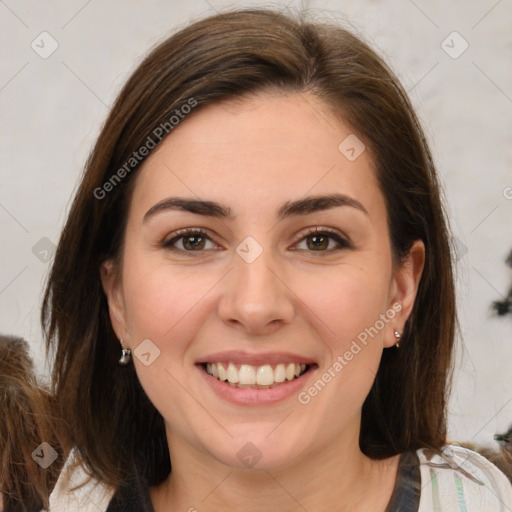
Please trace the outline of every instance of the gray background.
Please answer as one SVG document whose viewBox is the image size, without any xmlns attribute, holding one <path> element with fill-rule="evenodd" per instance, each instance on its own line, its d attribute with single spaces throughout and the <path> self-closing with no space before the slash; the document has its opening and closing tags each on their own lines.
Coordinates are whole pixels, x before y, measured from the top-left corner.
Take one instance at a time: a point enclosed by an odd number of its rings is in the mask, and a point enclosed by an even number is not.
<svg viewBox="0 0 512 512">
<path fill-rule="evenodd" d="M 457 281 L 462 338 L 458 344 L 454 389 L 450 407 L 449 435 L 451 440 L 470 440 L 492 444 L 493 433 L 506 429 L 512 421 L 511 363 L 512 359 L 512 318 L 496 318 L 490 310 L 490 303 L 506 294 L 512 275 L 503 261 L 512 246 L 512 115 L 512 0 L 472 1 L 411 0 L 340 2 L 247 2 L 229 3 L 217 0 L 173 1 L 31 1 L 0 0 L 0 48 L 2 65 L 0 73 L 1 146 L 0 205 L 0 331 L 29 339 L 40 376 L 47 376 L 39 319 L 42 291 L 51 256 L 84 163 L 109 108 L 125 80 L 151 46 L 190 21 L 236 5 L 277 6 L 294 10 L 307 8 L 325 18 L 344 23 L 363 36 L 386 58 L 409 92 L 427 132 L 442 181 L 458 250 Z M 50 56 L 52 45 L 59 45 Z"/>
</svg>

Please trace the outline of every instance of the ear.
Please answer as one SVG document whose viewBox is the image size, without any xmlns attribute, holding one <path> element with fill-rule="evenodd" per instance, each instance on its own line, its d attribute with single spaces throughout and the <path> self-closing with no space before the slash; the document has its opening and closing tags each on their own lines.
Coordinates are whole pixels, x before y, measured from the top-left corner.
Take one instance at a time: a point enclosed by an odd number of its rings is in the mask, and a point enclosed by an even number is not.
<svg viewBox="0 0 512 512">
<path fill-rule="evenodd" d="M 413 244 L 408 254 L 404 260 L 395 270 L 392 278 L 389 307 L 388 311 L 393 311 L 396 313 L 389 322 L 384 341 L 384 347 L 390 347 L 395 345 L 398 341 L 394 334 L 395 330 L 401 334 L 403 333 L 405 324 L 413 308 L 420 281 L 424 267 L 425 259 L 425 248 L 422 240 L 416 240 Z"/>
<path fill-rule="evenodd" d="M 109 313 L 113 329 L 119 339 L 123 341 L 123 348 L 129 348 L 129 338 L 126 319 L 126 315 L 124 299 L 122 289 L 121 279 L 113 261 L 109 259 L 100 265 L 100 275 L 103 289 L 106 295 L 109 309 Z"/>
</svg>

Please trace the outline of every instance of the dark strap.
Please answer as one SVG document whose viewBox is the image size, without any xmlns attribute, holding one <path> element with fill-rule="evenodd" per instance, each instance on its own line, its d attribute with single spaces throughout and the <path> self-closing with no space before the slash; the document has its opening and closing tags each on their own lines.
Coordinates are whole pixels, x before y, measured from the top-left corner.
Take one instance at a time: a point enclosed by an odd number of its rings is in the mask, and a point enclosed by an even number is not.
<svg viewBox="0 0 512 512">
<path fill-rule="evenodd" d="M 110 502 L 106 512 L 154 512 L 150 497 L 148 482 L 134 474 L 125 484 L 124 484 L 117 490 Z"/>
<path fill-rule="evenodd" d="M 421 477 L 418 454 L 414 451 L 401 454 L 396 483 L 391 499 L 385 512 L 418 512 L 421 492 Z"/>
</svg>

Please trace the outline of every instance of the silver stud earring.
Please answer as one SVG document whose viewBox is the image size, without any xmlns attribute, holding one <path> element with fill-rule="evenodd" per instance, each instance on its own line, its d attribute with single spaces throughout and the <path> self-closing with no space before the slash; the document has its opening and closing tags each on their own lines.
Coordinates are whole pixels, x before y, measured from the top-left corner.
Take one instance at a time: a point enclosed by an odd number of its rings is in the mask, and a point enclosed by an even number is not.
<svg viewBox="0 0 512 512">
<path fill-rule="evenodd" d="M 118 362 L 119 366 L 124 366 L 128 365 L 131 360 L 131 350 L 122 347 L 122 340 L 120 340 L 121 344 L 122 350 L 121 356 Z"/>
<path fill-rule="evenodd" d="M 395 345 L 398 349 L 399 347 L 399 342 L 401 338 L 401 334 L 396 330 L 394 331 L 394 335 L 397 341 Z"/>
</svg>

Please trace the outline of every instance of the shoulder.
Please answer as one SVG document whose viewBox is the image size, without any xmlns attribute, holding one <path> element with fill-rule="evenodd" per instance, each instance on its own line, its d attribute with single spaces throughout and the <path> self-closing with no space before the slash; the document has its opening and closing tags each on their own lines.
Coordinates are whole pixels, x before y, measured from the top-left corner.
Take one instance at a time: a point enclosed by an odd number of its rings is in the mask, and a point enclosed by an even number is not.
<svg viewBox="0 0 512 512">
<path fill-rule="evenodd" d="M 71 511 L 90 512 L 97 512 L 106 511 L 115 490 L 92 478 L 85 471 L 81 465 L 77 465 L 74 451 L 72 451 L 68 457 L 49 499 L 49 512 L 67 512 Z"/>
<path fill-rule="evenodd" d="M 448 445 L 442 448 L 442 456 L 427 449 L 421 449 L 416 452 L 420 461 L 421 483 L 421 493 L 420 504 L 418 512 L 430 512 L 434 510 L 457 510 L 471 512 L 498 512 L 510 510 L 512 503 L 512 485 L 503 473 L 493 464 L 483 456 L 466 448 L 455 445 Z"/>
</svg>

